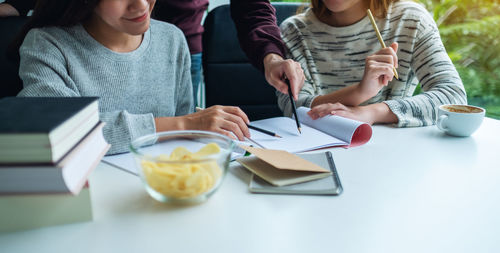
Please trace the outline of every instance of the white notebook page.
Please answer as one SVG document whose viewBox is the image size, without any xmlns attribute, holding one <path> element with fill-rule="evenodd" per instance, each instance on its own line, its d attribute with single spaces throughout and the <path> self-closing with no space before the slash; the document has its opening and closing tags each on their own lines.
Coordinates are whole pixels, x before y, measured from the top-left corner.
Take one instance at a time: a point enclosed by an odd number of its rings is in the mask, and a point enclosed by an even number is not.
<svg viewBox="0 0 500 253">
<path fill-rule="evenodd" d="M 250 129 L 251 139 L 268 149 L 272 149 L 285 150 L 292 153 L 301 152 L 324 147 L 347 145 L 348 143 L 337 138 L 303 124 L 301 126 L 302 134 L 299 134 L 294 120 L 286 117 L 279 117 L 273 118 L 251 122 L 251 125 L 267 130 L 271 131 L 283 137 L 281 138 L 273 137 L 257 131 Z M 247 145 L 252 144 L 251 142 L 246 142 Z"/>
</svg>

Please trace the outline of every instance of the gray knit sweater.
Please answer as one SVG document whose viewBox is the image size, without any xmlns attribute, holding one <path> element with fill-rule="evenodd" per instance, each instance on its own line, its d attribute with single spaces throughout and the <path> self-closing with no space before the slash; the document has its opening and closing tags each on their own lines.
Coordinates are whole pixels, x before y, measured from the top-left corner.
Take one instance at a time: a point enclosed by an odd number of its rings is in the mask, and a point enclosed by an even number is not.
<svg viewBox="0 0 500 253">
<path fill-rule="evenodd" d="M 106 139 L 112 146 L 108 154 L 127 152 L 130 141 L 140 136 L 156 132 L 154 117 L 183 115 L 193 112 L 193 107 L 190 71 L 190 56 L 186 41 L 181 31 L 174 26 L 163 22 L 152 20 L 150 27 L 144 35 L 142 43 L 136 50 L 126 53 L 119 53 L 111 51 L 92 38 L 80 24 L 70 28 L 52 27 L 30 30 L 20 49 L 20 76 L 25 86 L 18 96 L 58 96 L 62 97 L 83 96 L 100 96 L 99 102 L 100 120 L 106 123 L 103 131 Z"/>
<path fill-rule="evenodd" d="M 438 105 L 452 103 L 466 104 L 466 96 L 463 85 L 457 72 L 446 52 L 440 38 L 438 29 L 432 18 L 426 10 L 417 3 L 402 1 L 394 4 L 389 8 L 387 17 L 376 21 L 387 46 L 394 42 L 399 42 L 399 48 L 397 53 L 399 62 L 398 73 L 401 80 L 394 79 L 375 96 L 366 101 L 362 105 L 382 102 L 386 103 L 398 119 L 398 126 L 403 127 L 431 125 L 436 121 Z M 366 57 L 378 51 L 381 47 L 368 17 L 363 19 L 356 23 L 345 27 L 333 27 L 319 21 L 312 11 L 308 9 L 306 13 L 294 16 L 284 21 L 281 26 L 283 40 L 289 50 L 289 57 L 299 62 L 304 70 L 306 81 L 303 88 L 300 92 L 297 106 L 310 106 L 314 98 L 360 82 L 363 78 Z M 286 115 L 291 115 L 291 107 L 288 96 L 278 93 L 278 103 Z M 413 94 L 418 84 L 422 85 L 422 93 L 413 97 Z"/>
</svg>

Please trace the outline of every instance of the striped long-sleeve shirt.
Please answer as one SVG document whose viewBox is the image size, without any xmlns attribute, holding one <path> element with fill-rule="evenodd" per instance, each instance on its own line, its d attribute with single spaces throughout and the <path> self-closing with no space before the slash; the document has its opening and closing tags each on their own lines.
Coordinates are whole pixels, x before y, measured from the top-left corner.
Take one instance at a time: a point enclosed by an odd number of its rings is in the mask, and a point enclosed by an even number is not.
<svg viewBox="0 0 500 253">
<path fill-rule="evenodd" d="M 465 91 L 462 82 L 443 45 L 436 25 L 429 13 L 421 5 L 411 2 L 398 2 L 390 6 L 386 19 L 377 19 L 377 25 L 386 44 L 398 42 L 398 66 L 399 81 L 395 78 L 376 95 L 361 104 L 362 105 L 385 102 L 398 119 L 397 127 L 425 126 L 434 124 L 437 116 L 437 107 L 442 104 L 456 103 L 461 104 L 467 103 Z M 364 18 L 356 23 L 345 27 L 333 27 L 319 21 L 310 9 L 303 13 L 289 18 L 281 24 L 282 37 L 288 49 L 288 56 L 301 64 L 306 78 L 304 86 L 300 92 L 297 106 L 310 107 L 313 99 L 319 95 L 327 94 L 345 87 L 359 83 L 363 77 L 366 57 L 377 52 L 381 47 L 368 17 Z M 279 106 L 287 116 L 291 115 L 291 105 L 287 96 L 277 92 Z M 414 90 L 420 83 L 422 92 L 413 96 Z"/>
</svg>

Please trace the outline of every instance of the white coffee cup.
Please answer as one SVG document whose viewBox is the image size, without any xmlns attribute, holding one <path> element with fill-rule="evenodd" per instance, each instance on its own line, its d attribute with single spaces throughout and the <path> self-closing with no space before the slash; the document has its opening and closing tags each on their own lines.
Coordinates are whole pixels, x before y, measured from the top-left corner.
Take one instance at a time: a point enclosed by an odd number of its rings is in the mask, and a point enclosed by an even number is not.
<svg viewBox="0 0 500 253">
<path fill-rule="evenodd" d="M 484 118 L 485 113 L 485 109 L 476 106 L 464 105 L 441 105 L 438 109 L 438 114 L 437 127 L 444 132 L 449 135 L 463 137 L 469 136 L 478 129 L 482 122 Z"/>
</svg>

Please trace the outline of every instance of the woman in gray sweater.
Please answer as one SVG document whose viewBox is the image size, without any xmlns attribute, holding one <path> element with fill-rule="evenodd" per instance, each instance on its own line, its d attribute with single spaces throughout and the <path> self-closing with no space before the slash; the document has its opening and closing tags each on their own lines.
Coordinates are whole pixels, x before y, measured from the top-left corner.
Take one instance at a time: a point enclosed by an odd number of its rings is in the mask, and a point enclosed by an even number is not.
<svg viewBox="0 0 500 253">
<path fill-rule="evenodd" d="M 238 107 L 216 106 L 194 113 L 190 71 L 190 54 L 183 34 L 176 26 L 149 19 L 156 0 L 134 0 L 126 1 L 104 0 L 41 0 L 35 9 L 32 18 L 19 37 L 20 76 L 25 86 L 18 96 L 58 96 L 62 97 L 85 96 L 99 96 L 100 121 L 106 122 L 103 135 L 112 146 L 108 154 L 127 152 L 131 140 L 143 135 L 165 130 L 210 130 L 230 136 L 234 135 L 241 140 L 250 135 L 246 125 L 249 121 L 246 115 Z"/>
</svg>

